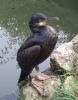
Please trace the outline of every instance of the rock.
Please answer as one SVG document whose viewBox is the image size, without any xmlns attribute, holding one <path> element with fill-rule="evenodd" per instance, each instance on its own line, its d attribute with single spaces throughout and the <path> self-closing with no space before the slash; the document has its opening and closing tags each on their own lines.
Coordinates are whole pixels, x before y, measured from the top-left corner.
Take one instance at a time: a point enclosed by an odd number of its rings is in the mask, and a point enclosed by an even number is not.
<svg viewBox="0 0 78 100">
<path fill-rule="evenodd" d="M 65 43 L 61 45 L 57 48 L 55 49 L 51 55 L 50 59 L 51 69 L 54 70 L 62 70 L 70 72 L 72 71 L 74 67 L 78 67 L 78 35 L 74 37 L 70 42 L 66 43 Z M 77 70 L 78 72 L 78 69 Z"/>
<path fill-rule="evenodd" d="M 72 41 L 74 51 L 78 54 L 78 35 L 77 35 L 72 39 L 71 43 Z"/>
<path fill-rule="evenodd" d="M 76 74 L 78 77 L 78 35 L 77 35 L 71 40 L 73 41 L 71 41 L 73 45 L 73 49 L 75 52 L 75 63 L 74 61 L 76 68 Z"/>
<path fill-rule="evenodd" d="M 75 80 L 73 76 L 68 76 L 65 80 L 64 85 L 65 89 L 71 91 L 72 89 L 72 85 L 73 85 Z"/>
<path fill-rule="evenodd" d="M 66 43 L 65 43 L 61 45 L 57 48 L 55 49 L 51 55 L 50 59 L 51 69 L 54 70 L 60 70 L 70 72 L 72 72 L 73 68 L 78 67 L 78 35 L 77 36 L 73 38 L 70 42 Z M 30 82 L 27 82 L 23 87 L 19 89 L 20 91 L 19 100 L 52 100 L 52 97 L 57 94 L 55 94 L 55 93 L 58 88 L 58 86 L 61 86 L 61 82 L 60 77 L 61 79 L 60 75 L 58 78 L 55 74 L 53 75 L 51 70 L 47 70 L 42 73 L 47 74 L 52 77 L 48 79 L 44 81 L 43 80 L 43 84 L 45 91 L 44 90 L 45 96 L 41 96 L 30 84 Z M 72 77 L 74 76 L 67 76 L 67 77 L 64 81 L 64 85 L 65 89 L 70 89 L 68 90 L 76 92 L 77 95 L 78 92 L 78 86 L 73 88 L 71 87 L 75 85 L 72 84 L 76 83 L 74 78 Z M 78 68 L 76 70 L 76 74 L 78 74 Z M 42 83 L 42 81 L 39 81 L 37 80 L 38 83 Z"/>
<path fill-rule="evenodd" d="M 75 77 L 71 75 L 72 76 L 69 76 L 65 79 L 64 86 L 65 89 L 70 92 L 71 91 L 78 95 L 78 81 Z"/>
<path fill-rule="evenodd" d="M 45 80 L 43 83 L 45 91 L 45 96 L 41 96 L 32 86 L 30 86 L 29 82 L 24 86 L 20 89 L 20 94 L 19 98 L 21 98 L 18 100 L 51 100 L 52 97 L 57 88 L 61 83 L 60 84 L 60 79 L 57 77 L 53 75 L 51 75 L 52 78 Z M 41 83 L 41 81 L 39 81 L 37 82 Z"/>
</svg>

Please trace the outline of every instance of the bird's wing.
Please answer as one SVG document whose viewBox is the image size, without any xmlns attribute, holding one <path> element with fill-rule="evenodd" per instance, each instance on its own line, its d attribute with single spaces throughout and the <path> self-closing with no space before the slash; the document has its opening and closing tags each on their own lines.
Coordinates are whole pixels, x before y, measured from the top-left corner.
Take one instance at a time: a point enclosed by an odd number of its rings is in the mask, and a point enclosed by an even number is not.
<svg viewBox="0 0 78 100">
<path fill-rule="evenodd" d="M 38 43 L 37 38 L 38 37 L 32 36 L 28 38 L 22 45 L 19 49 L 18 52 L 22 51 L 35 45 L 39 45 L 39 41 Z"/>
<path fill-rule="evenodd" d="M 20 64 L 24 65 L 22 64 L 25 64 L 25 66 L 30 64 L 31 65 L 35 62 L 40 53 L 40 46 L 38 45 L 34 45 L 30 47 L 25 49 L 20 52 L 17 53 L 17 60 Z"/>
</svg>

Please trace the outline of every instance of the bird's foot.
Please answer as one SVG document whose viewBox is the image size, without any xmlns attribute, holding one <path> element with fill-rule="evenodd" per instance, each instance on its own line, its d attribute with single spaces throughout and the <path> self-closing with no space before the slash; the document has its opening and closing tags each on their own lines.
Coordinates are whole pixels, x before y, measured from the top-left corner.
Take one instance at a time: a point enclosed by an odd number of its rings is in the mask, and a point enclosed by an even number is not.
<svg viewBox="0 0 78 100">
<path fill-rule="evenodd" d="M 34 77 L 38 80 L 43 81 L 49 79 L 53 78 L 52 77 L 47 75 L 41 74 L 42 75 L 37 75 Z"/>
<path fill-rule="evenodd" d="M 45 96 L 45 91 L 44 87 L 42 83 L 38 83 L 34 77 L 31 81 L 31 86 L 33 86 L 41 96 Z"/>
</svg>

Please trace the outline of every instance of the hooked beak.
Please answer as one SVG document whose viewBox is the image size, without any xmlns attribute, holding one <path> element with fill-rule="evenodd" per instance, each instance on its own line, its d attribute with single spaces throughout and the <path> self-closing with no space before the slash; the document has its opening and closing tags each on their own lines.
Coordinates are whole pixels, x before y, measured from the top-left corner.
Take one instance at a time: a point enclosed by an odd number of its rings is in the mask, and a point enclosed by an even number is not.
<svg viewBox="0 0 78 100">
<path fill-rule="evenodd" d="M 47 20 L 54 20 L 58 21 L 61 20 L 57 17 L 48 17 Z"/>
<path fill-rule="evenodd" d="M 41 21 L 38 23 L 37 22 L 38 26 L 43 26 L 47 25 L 47 21 L 52 20 L 60 21 L 58 20 L 61 20 L 57 17 L 49 17 L 45 20 Z"/>
</svg>

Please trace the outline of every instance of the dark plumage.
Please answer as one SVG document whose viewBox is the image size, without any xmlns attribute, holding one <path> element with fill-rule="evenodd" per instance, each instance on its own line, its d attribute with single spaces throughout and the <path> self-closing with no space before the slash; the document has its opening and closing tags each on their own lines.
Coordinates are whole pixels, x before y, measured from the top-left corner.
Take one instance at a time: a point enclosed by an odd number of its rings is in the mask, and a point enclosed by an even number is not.
<svg viewBox="0 0 78 100">
<path fill-rule="evenodd" d="M 21 69 L 21 74 L 19 80 L 19 82 L 23 80 L 25 80 L 25 78 L 29 76 L 33 69 L 35 67 L 39 64 L 41 63 L 48 58 L 51 53 L 53 50 L 56 44 L 57 40 L 57 35 L 55 30 L 53 30 L 55 29 L 51 27 L 46 24 L 47 19 L 48 19 L 45 15 L 41 13 L 36 13 L 38 14 L 33 15 L 30 20 L 29 25 L 30 28 L 33 34 L 33 35 L 26 40 L 19 49 L 17 53 L 17 60 L 19 65 Z"/>
</svg>

